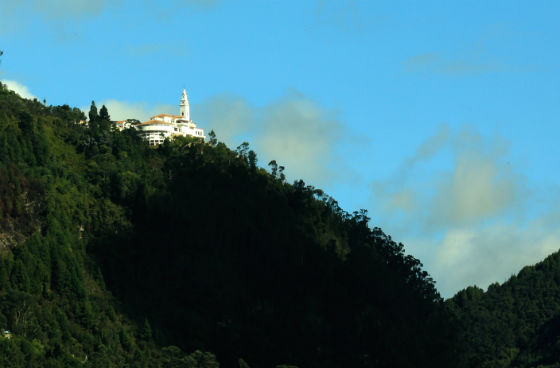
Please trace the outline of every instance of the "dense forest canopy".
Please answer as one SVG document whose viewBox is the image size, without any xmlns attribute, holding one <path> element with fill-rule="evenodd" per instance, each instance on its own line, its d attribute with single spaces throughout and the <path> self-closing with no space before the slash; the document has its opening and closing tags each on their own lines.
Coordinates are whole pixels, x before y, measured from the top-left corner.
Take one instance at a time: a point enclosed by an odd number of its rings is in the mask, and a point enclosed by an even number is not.
<svg viewBox="0 0 560 368">
<path fill-rule="evenodd" d="M 114 131 L 106 108 L 92 115 L 88 126 L 79 123 L 87 118 L 79 109 L 66 106 L 48 106 L 35 100 L 24 100 L 3 86 L 0 90 L 0 297 L 0 328 L 11 331 L 11 338 L 0 339 L 2 366 L 132 366 L 163 366 L 212 367 L 221 363 L 224 367 L 294 365 L 305 367 L 376 366 L 453 365 L 455 334 L 446 308 L 423 265 L 378 228 L 369 229 L 366 211 L 347 214 L 332 198 L 301 180 L 287 184 L 282 166 L 272 161 L 268 171 L 258 166 L 257 155 L 246 143 L 231 151 L 212 134 L 208 143 L 195 139 L 179 138 L 152 149 L 132 130 Z"/>
<path fill-rule="evenodd" d="M 459 292 L 451 299 L 446 302 L 460 321 L 466 357 L 466 366 L 471 367 L 560 367 L 560 253 L 557 252 L 534 266 L 525 267 L 517 274 L 501 285 L 496 283 L 489 286 L 486 292 L 477 287 L 470 287 Z"/>
<path fill-rule="evenodd" d="M 263 169 L 247 142 L 232 150 L 210 133 L 208 142 L 180 137 L 154 148 L 147 145 L 133 129 L 115 131 L 105 105 L 99 111 L 93 102 L 88 126 L 81 123 L 87 118 L 81 110 L 67 106 L 49 106 L 36 100 L 26 100 L 0 85 L 0 330 L 0 366 L 7 367 L 303 367 L 523 367 L 552 366 L 559 361 L 560 266 L 557 253 L 535 267 L 528 267 L 502 285 L 493 285 L 486 291 L 471 286 L 444 302 L 418 259 L 405 254 L 403 245 L 394 241 L 379 228 L 371 228 L 366 211 L 348 213 L 321 190 L 299 180 L 288 184 L 283 167 L 273 160 Z"/>
</svg>

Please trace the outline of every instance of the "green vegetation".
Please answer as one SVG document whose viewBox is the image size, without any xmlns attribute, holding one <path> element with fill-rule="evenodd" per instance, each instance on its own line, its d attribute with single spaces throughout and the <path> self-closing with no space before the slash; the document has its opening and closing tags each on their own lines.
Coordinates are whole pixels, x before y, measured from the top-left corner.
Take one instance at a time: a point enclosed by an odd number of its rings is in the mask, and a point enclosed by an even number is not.
<svg viewBox="0 0 560 368">
<path fill-rule="evenodd" d="M 190 355 L 173 346 L 159 348 L 149 334 L 149 324 L 142 327 L 122 313 L 119 304 L 107 289 L 99 267 L 88 254 L 88 248 L 94 239 L 108 233 L 115 233 L 130 225 L 125 208 L 111 201 L 112 180 L 107 169 L 126 154 L 120 148 L 127 144 L 137 145 L 137 162 L 142 162 L 142 154 L 149 160 L 156 153 L 143 145 L 139 138 L 129 133 L 117 134 L 108 130 L 109 123 L 101 120 L 88 129 L 77 123 L 85 118 L 80 110 L 66 106 L 45 106 L 37 101 L 24 100 L 0 85 L 0 328 L 12 332 L 0 338 L 0 367 L 214 367 L 218 365 L 212 354 L 196 351 Z"/>
<path fill-rule="evenodd" d="M 518 275 L 512 277 L 502 285 L 492 284 L 486 292 L 476 287 L 470 287 L 459 292 L 447 302 L 462 324 L 464 346 L 467 356 L 466 366 L 471 367 L 560 367 L 560 253 L 555 253 L 536 265 L 523 268 Z"/>
<path fill-rule="evenodd" d="M 428 366 L 451 366 L 453 331 L 449 330 L 445 309 L 432 281 L 416 259 L 403 253 L 403 246 L 394 242 L 378 229 L 368 229 L 366 212 L 348 214 L 341 210 L 335 201 L 319 190 L 298 181 L 291 185 L 286 183 L 281 166 L 272 165 L 272 175 L 256 166 L 256 158 L 246 145 L 240 145 L 235 153 L 221 143 L 209 144 L 176 140 L 159 147 L 152 167 L 160 171 L 158 189 L 149 189 L 135 173 L 118 170 L 117 189 L 112 191 L 114 201 L 131 209 L 132 227 L 98 240 L 92 247 L 107 283 L 115 294 L 127 307 L 127 313 L 139 319 L 147 316 L 157 340 L 165 344 L 174 343 L 187 349 L 200 348 L 214 352 L 224 366 L 235 366 L 241 356 L 251 365 L 262 367 L 285 363 L 303 367 L 376 366 L 410 366 L 420 362 Z"/>
<path fill-rule="evenodd" d="M 208 144 L 195 139 L 178 138 L 152 149 L 132 130 L 116 131 L 111 128 L 109 110 L 91 105 L 89 127 L 79 124 L 87 117 L 78 109 L 26 100 L 0 87 L 0 329 L 11 330 L 11 336 L 0 337 L 0 367 L 219 367 L 312 367 L 560 367 L 560 254 L 555 254 L 533 267 L 527 267 L 502 285 L 493 285 L 486 291 L 471 286 L 444 303 L 420 262 L 378 228 L 370 228 L 365 210 L 350 214 L 342 210 L 334 199 L 302 181 L 287 184 L 283 166 L 273 160 L 265 168 L 259 167 L 257 155 L 246 142 L 232 151 L 210 133 Z"/>
</svg>

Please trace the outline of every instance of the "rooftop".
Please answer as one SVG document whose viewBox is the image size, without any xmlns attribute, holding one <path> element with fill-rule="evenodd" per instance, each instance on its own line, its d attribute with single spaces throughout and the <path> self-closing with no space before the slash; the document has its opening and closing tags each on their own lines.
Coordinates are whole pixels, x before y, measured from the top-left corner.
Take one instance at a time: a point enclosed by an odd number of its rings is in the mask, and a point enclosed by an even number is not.
<svg viewBox="0 0 560 368">
<path fill-rule="evenodd" d="M 138 126 L 155 125 L 172 125 L 172 123 L 168 123 L 161 120 L 149 120 L 149 121 L 139 124 L 136 125 Z"/>
</svg>

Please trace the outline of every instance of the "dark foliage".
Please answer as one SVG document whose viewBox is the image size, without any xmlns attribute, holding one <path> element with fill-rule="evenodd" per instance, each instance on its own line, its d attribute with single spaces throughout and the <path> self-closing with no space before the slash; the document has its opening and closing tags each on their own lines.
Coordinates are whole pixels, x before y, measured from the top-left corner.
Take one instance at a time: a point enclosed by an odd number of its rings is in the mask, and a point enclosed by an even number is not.
<svg viewBox="0 0 560 368">
<path fill-rule="evenodd" d="M 432 281 L 419 262 L 378 228 L 370 229 L 365 211 L 348 214 L 323 192 L 300 181 L 286 183 L 283 166 L 271 161 L 272 174 L 257 166 L 257 156 L 245 142 L 233 152 L 213 136 L 208 144 L 194 139 L 176 139 L 153 150 L 131 129 L 120 132 L 112 130 L 108 110 L 103 106 L 99 113 L 92 101 L 89 127 L 79 123 L 86 118 L 81 111 L 65 106 L 49 106 L 22 98 L 0 87 L 0 240 L 5 239 L 0 260 L 0 328 L 12 330 L 12 339 L 0 338 L 0 367 L 61 367 L 71 366 L 118 367 L 218 367 L 215 355 L 197 350 L 212 351 L 225 367 L 269 366 L 332 367 L 453 367 L 457 361 L 457 346 L 451 318 Z"/>
<path fill-rule="evenodd" d="M 466 367 L 539 367 L 557 366 L 560 361 L 560 253 L 556 253 L 534 266 L 526 267 L 502 285 L 492 284 L 486 292 L 476 287 L 470 287 L 459 292 L 447 302 L 462 324 L 464 347 L 468 357 Z"/>
<path fill-rule="evenodd" d="M 134 226 L 130 231 L 95 245 L 108 284 L 113 285 L 115 293 L 129 305 L 130 311 L 149 316 L 152 325 L 165 332 L 159 337 L 166 343 L 175 342 L 188 349 L 199 347 L 215 352 L 226 366 L 233 366 L 240 355 L 258 366 L 269 366 L 284 361 L 305 367 L 368 366 L 408 366 L 416 364 L 451 366 L 453 336 L 441 300 L 430 279 L 417 259 L 404 255 L 402 244 L 395 243 L 379 229 L 368 229 L 365 211 L 351 215 L 342 211 L 334 200 L 300 181 L 291 186 L 262 171 L 255 172 L 246 146 L 240 146 L 235 154 L 219 143 L 215 148 L 202 144 L 175 141 L 162 146 L 159 151 L 170 152 L 162 169 L 166 174 L 165 188 L 135 199 Z"/>
</svg>

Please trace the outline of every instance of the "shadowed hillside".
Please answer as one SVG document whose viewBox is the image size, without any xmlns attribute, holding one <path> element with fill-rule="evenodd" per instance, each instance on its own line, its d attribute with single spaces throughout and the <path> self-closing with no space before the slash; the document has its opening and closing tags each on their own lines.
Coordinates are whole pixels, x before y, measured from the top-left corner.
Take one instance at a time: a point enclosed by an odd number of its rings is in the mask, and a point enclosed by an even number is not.
<svg viewBox="0 0 560 368">
<path fill-rule="evenodd" d="M 46 106 L 36 101 L 24 100 L 2 87 L 0 91 L 0 221 L 2 252 L 0 267 L 0 327 L 10 330 L 13 337 L 0 339 L 0 358 L 4 367 L 44 366 L 139 367 L 215 367 L 218 360 L 224 367 L 272 367 L 283 364 L 305 367 L 367 367 L 454 366 L 457 360 L 455 334 L 448 311 L 423 266 L 380 230 L 369 228 L 366 212 L 346 213 L 325 193 L 300 181 L 286 183 L 282 170 L 273 162 L 269 173 L 257 165 L 257 156 L 245 143 L 234 152 L 212 138 L 208 143 L 184 137 L 151 149 L 133 130 L 113 131 L 107 114 L 93 118 L 88 127 L 77 123 L 85 118 L 80 110 L 66 106 Z"/>
</svg>

